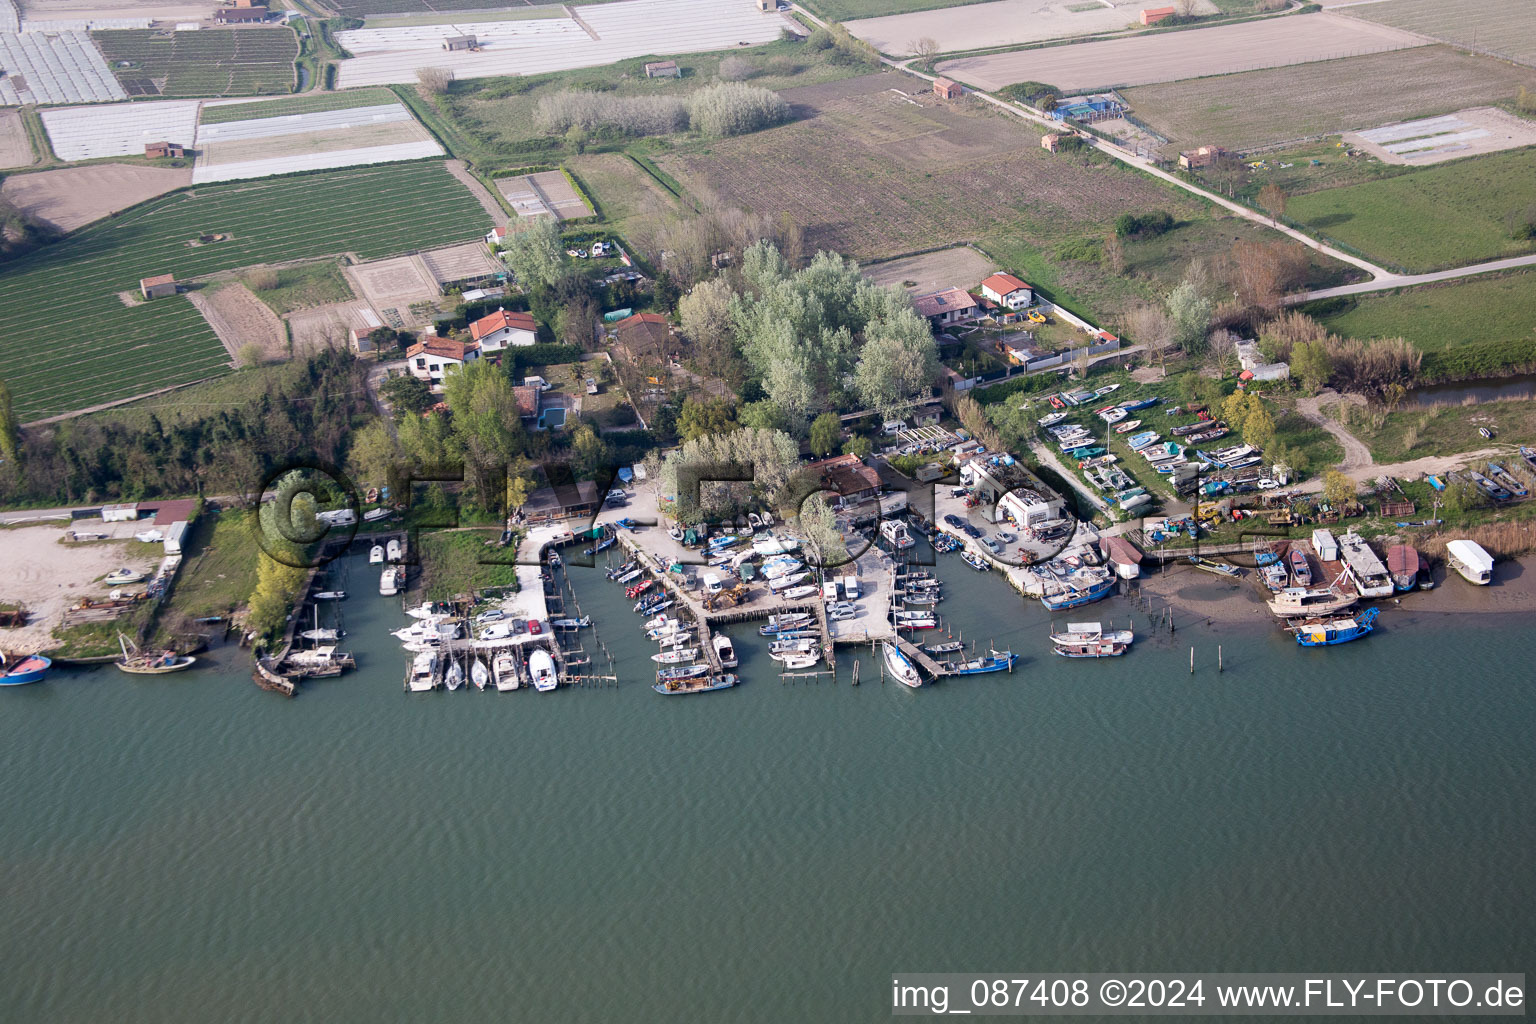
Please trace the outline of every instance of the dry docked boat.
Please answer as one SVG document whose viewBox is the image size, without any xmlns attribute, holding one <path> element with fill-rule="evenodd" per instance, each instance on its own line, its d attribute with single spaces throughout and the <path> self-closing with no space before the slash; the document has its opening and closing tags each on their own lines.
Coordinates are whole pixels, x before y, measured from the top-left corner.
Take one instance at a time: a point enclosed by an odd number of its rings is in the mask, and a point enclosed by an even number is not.
<svg viewBox="0 0 1536 1024">
<path fill-rule="evenodd" d="M 1393 585 L 1398 592 L 1405 592 L 1413 590 L 1417 583 L 1421 567 L 1421 560 L 1416 549 L 1410 545 L 1398 543 L 1389 547 L 1387 551 L 1387 567 L 1392 579 Z"/>
<path fill-rule="evenodd" d="M 1342 594 L 1330 588 L 1287 587 L 1279 591 L 1268 603 L 1271 612 L 1277 616 L 1286 617 L 1325 615 L 1344 610 L 1355 604 L 1357 599 L 1352 595 Z"/>
<path fill-rule="evenodd" d="M 1139 419 L 1133 419 L 1119 423 L 1114 426 L 1114 432 L 1122 434 L 1126 434 L 1140 426 L 1143 422 Z"/>
<path fill-rule="evenodd" d="M 820 592 L 820 588 L 812 584 L 805 584 L 792 587 L 784 591 L 780 596 L 789 600 L 798 600 L 813 596 Z"/>
<path fill-rule="evenodd" d="M 1291 572 L 1298 587 L 1303 588 L 1309 587 L 1312 582 L 1312 574 L 1309 561 L 1305 552 L 1299 547 L 1292 547 L 1289 552 L 1288 560 Z"/>
<path fill-rule="evenodd" d="M 1446 551 L 1447 560 L 1451 567 L 1470 582 L 1479 585 L 1486 585 L 1491 582 L 1493 559 L 1481 546 L 1472 541 L 1463 539 L 1449 541 Z"/>
</svg>

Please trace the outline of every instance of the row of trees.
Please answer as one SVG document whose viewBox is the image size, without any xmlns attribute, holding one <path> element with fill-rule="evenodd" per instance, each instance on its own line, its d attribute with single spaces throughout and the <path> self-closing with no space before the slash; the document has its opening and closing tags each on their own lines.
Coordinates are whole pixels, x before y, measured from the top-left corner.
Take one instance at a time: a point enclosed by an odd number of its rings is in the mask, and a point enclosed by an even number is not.
<svg viewBox="0 0 1536 1024">
<path fill-rule="evenodd" d="M 737 81 L 720 81 L 686 95 L 651 95 L 629 96 L 580 90 L 566 90 L 542 97 L 534 108 L 534 119 L 539 128 L 554 135 L 576 131 L 597 135 L 642 136 L 671 134 L 692 129 L 711 136 L 728 136 L 750 133 L 787 121 L 791 108 L 775 91 Z"/>
</svg>

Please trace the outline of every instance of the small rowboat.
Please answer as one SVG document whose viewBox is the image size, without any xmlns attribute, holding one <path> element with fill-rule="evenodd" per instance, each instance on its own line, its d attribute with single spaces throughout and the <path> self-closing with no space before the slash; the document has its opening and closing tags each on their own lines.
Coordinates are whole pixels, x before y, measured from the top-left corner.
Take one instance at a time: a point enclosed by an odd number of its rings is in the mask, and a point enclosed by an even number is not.
<svg viewBox="0 0 1536 1024">
<path fill-rule="evenodd" d="M 1142 421 L 1139 419 L 1133 419 L 1119 423 L 1114 426 L 1114 432 L 1123 434 L 1128 433 L 1141 425 Z"/>
</svg>

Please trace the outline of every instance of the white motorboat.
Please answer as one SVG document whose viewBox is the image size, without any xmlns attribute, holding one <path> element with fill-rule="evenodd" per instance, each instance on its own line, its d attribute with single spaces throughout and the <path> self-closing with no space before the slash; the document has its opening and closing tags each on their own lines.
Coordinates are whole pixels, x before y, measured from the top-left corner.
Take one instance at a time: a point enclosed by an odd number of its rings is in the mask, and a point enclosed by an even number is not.
<svg viewBox="0 0 1536 1024">
<path fill-rule="evenodd" d="M 528 662 L 529 670 L 534 687 L 540 692 L 547 692 L 556 689 L 558 680 L 553 659 L 549 653 L 542 649 L 535 649 L 529 656 Z"/>
<path fill-rule="evenodd" d="M 125 567 L 113 571 L 105 576 L 103 582 L 109 586 L 126 585 L 141 582 L 148 576 L 145 572 Z"/>
<path fill-rule="evenodd" d="M 1101 622 L 1081 622 L 1068 624 L 1066 631 L 1052 632 L 1051 639 L 1057 646 L 1076 647 L 1087 644 L 1131 645 L 1134 640 L 1134 633 L 1132 629 L 1112 630 L 1105 630 Z"/>
<path fill-rule="evenodd" d="M 787 653 L 806 652 L 816 649 L 817 641 L 814 637 L 803 637 L 791 639 L 776 639 L 770 646 L 770 653 L 775 655 Z"/>
<path fill-rule="evenodd" d="M 922 686 L 922 679 L 916 667 L 895 643 L 882 643 L 882 654 L 886 670 L 898 681 L 909 687 L 916 688 Z"/>
<path fill-rule="evenodd" d="M 341 630 L 330 628 L 313 628 L 297 634 L 302 638 L 314 641 L 337 641 L 342 635 Z"/>
<path fill-rule="evenodd" d="M 805 571 L 792 573 L 769 581 L 769 590 L 782 596 L 782 592 L 809 578 L 810 573 Z"/>
<path fill-rule="evenodd" d="M 445 675 L 445 686 L 450 691 L 455 691 L 463 686 L 465 679 L 465 673 L 458 661 L 452 661 L 449 666 Z"/>
<path fill-rule="evenodd" d="M 338 590 L 336 591 L 325 591 L 319 592 L 313 595 L 314 600 L 321 601 L 344 600 L 347 596 L 345 591 Z"/>
<path fill-rule="evenodd" d="M 408 679 L 408 689 L 413 692 L 423 692 L 433 690 L 438 685 L 439 657 L 436 651 L 425 651 L 417 654 L 413 661 L 410 675 Z"/>
<path fill-rule="evenodd" d="M 804 584 L 792 587 L 784 591 L 781 596 L 788 600 L 799 600 L 810 597 L 820 593 L 820 588 L 812 584 Z"/>
<path fill-rule="evenodd" d="M 390 562 L 399 562 L 402 557 L 402 547 L 401 542 L 397 539 L 392 539 L 387 542 L 386 551 L 386 560 Z"/>
<path fill-rule="evenodd" d="M 394 566 L 388 566 L 381 571 L 379 589 L 380 596 L 394 596 L 399 594 L 401 578 L 403 570 Z"/>
<path fill-rule="evenodd" d="M 520 682 L 516 667 L 516 657 L 509 651 L 502 651 L 495 656 L 492 663 L 492 670 L 496 689 L 503 692 L 517 689 Z"/>
<path fill-rule="evenodd" d="M 1037 421 L 1040 426 L 1044 428 L 1048 428 L 1065 420 L 1069 414 L 1064 411 L 1049 414 L 1041 418 Z"/>
<path fill-rule="evenodd" d="M 738 661 L 733 644 L 729 637 L 723 633 L 713 636 L 712 645 L 722 668 L 734 668 L 738 666 Z"/>
<path fill-rule="evenodd" d="M 385 548 L 381 545 L 375 544 L 370 548 L 369 561 L 370 564 L 381 564 L 385 558 Z"/>
<path fill-rule="evenodd" d="M 692 662 L 697 658 L 700 648 L 696 647 L 678 647 L 663 651 L 651 656 L 651 660 L 660 664 L 679 664 Z"/>
<path fill-rule="evenodd" d="M 810 651 L 812 652 L 788 654 L 780 656 L 769 655 L 781 661 L 786 670 L 794 670 L 807 669 L 816 665 L 820 660 L 820 652 Z"/>
<path fill-rule="evenodd" d="M 483 661 L 478 656 L 471 662 L 470 675 L 471 681 L 477 689 L 484 690 L 491 679 L 490 673 Z"/>
</svg>

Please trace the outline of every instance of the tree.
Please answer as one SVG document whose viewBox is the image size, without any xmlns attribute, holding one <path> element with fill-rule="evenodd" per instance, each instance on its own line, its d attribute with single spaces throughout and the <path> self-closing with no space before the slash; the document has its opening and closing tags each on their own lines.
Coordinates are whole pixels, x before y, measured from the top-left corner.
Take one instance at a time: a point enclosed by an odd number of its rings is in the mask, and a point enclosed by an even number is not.
<svg viewBox="0 0 1536 1024">
<path fill-rule="evenodd" d="M 407 373 L 389 377 L 379 385 L 379 394 L 393 409 L 397 418 L 408 413 L 420 414 L 430 408 L 436 401 L 427 382 Z"/>
<path fill-rule="evenodd" d="M 240 347 L 237 360 L 240 367 L 245 368 L 260 365 L 264 360 L 264 350 L 258 342 L 250 342 Z"/>
<path fill-rule="evenodd" d="M 685 443 L 701 436 L 726 432 L 736 428 L 732 405 L 722 398 L 711 398 L 700 401 L 689 395 L 683 402 L 677 421 L 678 438 Z"/>
<path fill-rule="evenodd" d="M 1207 334 L 1211 324 L 1212 302 L 1200 294 L 1192 283 L 1184 281 L 1168 295 L 1167 307 L 1174 340 L 1186 353 L 1197 354 L 1204 350 Z"/>
<path fill-rule="evenodd" d="M 1160 365 L 1165 366 L 1167 349 L 1173 341 L 1173 328 L 1170 318 L 1161 308 L 1148 304 L 1142 304 L 1132 309 L 1127 315 L 1127 324 L 1131 339 L 1140 344 L 1157 357 Z"/>
<path fill-rule="evenodd" d="M 1242 432 L 1244 442 L 1256 448 L 1265 449 L 1273 443 L 1276 429 L 1274 419 L 1257 395 L 1250 395 L 1249 411 L 1244 421 Z"/>
<path fill-rule="evenodd" d="M 930 37 L 920 37 L 909 42 L 908 48 L 915 57 L 926 60 L 941 51 L 938 42 Z"/>
<path fill-rule="evenodd" d="M 0 380 L 0 457 L 9 462 L 14 462 L 19 458 L 20 444 L 20 426 L 14 412 L 9 388 L 5 380 Z"/>
<path fill-rule="evenodd" d="M 1277 225 L 1278 220 L 1284 215 L 1287 201 L 1287 194 L 1276 183 L 1272 182 L 1265 185 L 1258 193 L 1258 203 L 1271 217 L 1272 225 Z"/>
<path fill-rule="evenodd" d="M 1225 329 L 1218 329 L 1210 333 L 1209 346 L 1211 362 L 1219 377 L 1224 378 L 1227 374 L 1236 372 L 1236 368 L 1240 365 L 1236 347 L 1237 337 Z"/>
<path fill-rule="evenodd" d="M 841 442 L 842 429 L 840 418 L 834 412 L 825 412 L 816 417 L 811 426 L 809 440 L 810 451 L 817 456 L 825 457 L 837 450 Z"/>
<path fill-rule="evenodd" d="M 862 459 L 867 457 L 872 453 L 873 445 L 869 438 L 864 435 L 853 435 L 843 446 L 843 453 L 855 455 Z"/>
<path fill-rule="evenodd" d="M 1124 244 L 1117 230 L 1105 234 L 1101 247 L 1101 260 L 1104 266 L 1114 274 L 1119 275 L 1125 272 L 1126 265 Z"/>
<path fill-rule="evenodd" d="M 798 519 L 798 531 L 804 541 L 810 565 L 822 568 L 830 568 L 847 563 L 847 550 L 834 513 L 822 494 L 812 493 L 800 505 Z"/>
<path fill-rule="evenodd" d="M 1232 247 L 1232 284 L 1240 299 L 1248 308 L 1268 311 L 1276 308 L 1285 293 L 1304 278 L 1309 259 L 1306 249 L 1300 243 L 1247 241 L 1239 239 Z"/>
<path fill-rule="evenodd" d="M 432 96 L 440 96 L 448 92 L 454 79 L 454 73 L 449 69 L 438 67 L 426 67 L 417 70 L 417 79 L 418 85 L 423 91 Z"/>
<path fill-rule="evenodd" d="M 909 309 L 901 318 L 871 323 L 854 372 L 854 390 L 866 407 L 876 410 L 883 418 L 908 405 L 916 392 L 930 386 L 938 370 L 937 353 L 931 330 L 925 320 Z"/>
<path fill-rule="evenodd" d="M 532 474 L 532 467 L 528 460 L 520 457 L 514 461 L 508 468 L 506 501 L 508 508 L 518 512 L 528 501 L 536 487 L 536 482 Z"/>
<path fill-rule="evenodd" d="M 1241 433 L 1250 410 L 1250 406 L 1247 394 L 1243 391 L 1238 391 L 1227 397 L 1222 407 L 1222 417 L 1233 432 Z"/>
<path fill-rule="evenodd" d="M 791 115 L 791 109 L 787 101 L 771 90 L 739 82 L 724 81 L 698 90 L 688 98 L 688 109 L 691 127 L 705 135 L 722 137 L 750 133 L 787 121 Z"/>
<path fill-rule="evenodd" d="M 734 291 L 724 278 L 713 278 L 696 284 L 678 303 L 678 316 L 683 336 L 692 343 L 695 358 L 702 372 L 723 378 L 733 376 L 738 363 L 735 347 L 735 337 L 731 314 Z"/>
<path fill-rule="evenodd" d="M 400 461 L 401 455 L 397 445 L 382 421 L 374 418 L 353 434 L 347 462 L 355 479 L 367 485 L 380 485 L 387 482 L 390 469 Z"/>
<path fill-rule="evenodd" d="M 1292 375 L 1300 379 L 1307 392 L 1315 393 L 1327 384 L 1332 374 L 1332 360 L 1325 340 L 1319 340 L 1298 342 L 1292 346 L 1290 362 Z"/>
<path fill-rule="evenodd" d="M 513 273 L 518 283 L 530 290 L 541 286 L 552 287 L 561 276 L 565 266 L 565 258 L 558 227 L 553 218 L 547 217 L 522 218 L 532 223 L 521 224 L 508 235 L 503 243 L 503 258 Z"/>
<path fill-rule="evenodd" d="M 734 82 L 746 80 L 756 74 L 757 68 L 753 63 L 738 55 L 733 54 L 722 59 L 719 65 L 718 74 L 722 80 Z"/>
<path fill-rule="evenodd" d="M 572 471 L 578 479 L 597 480 L 602 478 L 611 461 L 609 449 L 607 445 L 589 424 L 583 423 L 572 434 Z"/>
<path fill-rule="evenodd" d="M 1355 482 L 1343 472 L 1337 469 L 1330 469 L 1325 472 L 1323 493 L 1326 501 L 1333 505 L 1341 505 L 1353 501 L 1357 495 L 1357 490 Z"/>
</svg>

